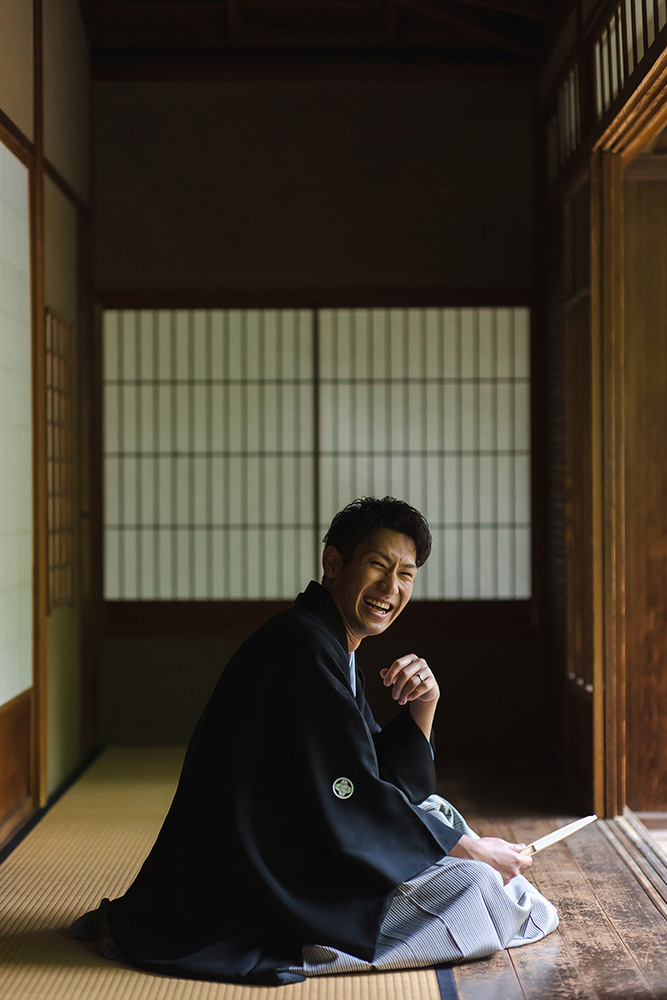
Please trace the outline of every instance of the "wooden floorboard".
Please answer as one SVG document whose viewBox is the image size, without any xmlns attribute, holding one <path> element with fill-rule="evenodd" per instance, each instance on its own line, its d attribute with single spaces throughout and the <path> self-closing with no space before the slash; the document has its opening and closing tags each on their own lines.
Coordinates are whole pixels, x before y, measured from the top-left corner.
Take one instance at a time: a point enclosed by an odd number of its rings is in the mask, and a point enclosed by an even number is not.
<svg viewBox="0 0 667 1000">
<path fill-rule="evenodd" d="M 653 901 L 661 898 L 642 875 L 641 868 L 623 848 L 622 831 L 617 831 L 614 824 L 601 821 L 535 856 L 527 877 L 559 908 L 560 926 L 542 942 L 500 953 L 491 959 L 460 966 L 454 970 L 460 1000 L 635 1000 L 667 1000 L 667 918 Z M 513 789 L 505 796 L 503 766 L 498 762 L 495 773 L 486 767 L 442 781 L 439 790 L 457 805 L 480 836 L 496 835 L 515 842 L 530 842 L 581 815 L 557 792 L 551 807 L 543 792 L 547 784 L 540 776 L 537 794 L 532 793 L 530 779 L 525 789 Z M 517 770 L 509 768 L 504 773 L 515 775 Z"/>
</svg>

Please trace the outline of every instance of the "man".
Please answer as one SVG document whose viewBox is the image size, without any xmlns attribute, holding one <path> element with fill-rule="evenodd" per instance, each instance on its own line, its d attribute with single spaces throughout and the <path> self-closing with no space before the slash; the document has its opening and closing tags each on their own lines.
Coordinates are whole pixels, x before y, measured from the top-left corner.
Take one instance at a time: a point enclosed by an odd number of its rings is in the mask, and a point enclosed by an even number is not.
<svg viewBox="0 0 667 1000">
<path fill-rule="evenodd" d="M 282 984 L 329 972 L 415 967 L 476 957 L 542 937 L 557 925 L 554 907 L 519 874 L 532 863 L 519 848 L 498 838 L 477 838 L 454 808 L 434 794 L 435 777 L 431 733 L 440 688 L 428 664 L 413 652 L 400 656 L 380 674 L 401 710 L 384 729 L 377 725 L 365 700 L 355 655 L 362 640 L 384 631 L 407 606 L 418 569 L 430 555 L 431 539 L 426 521 L 413 507 L 392 498 L 361 498 L 336 515 L 325 538 L 322 584 L 311 583 L 292 608 L 274 617 L 245 641 L 227 665 L 191 740 L 174 800 L 152 851 L 126 894 L 77 920 L 73 933 L 90 940 L 107 931 L 122 957 L 144 969 L 181 976 L 253 983 Z"/>
</svg>

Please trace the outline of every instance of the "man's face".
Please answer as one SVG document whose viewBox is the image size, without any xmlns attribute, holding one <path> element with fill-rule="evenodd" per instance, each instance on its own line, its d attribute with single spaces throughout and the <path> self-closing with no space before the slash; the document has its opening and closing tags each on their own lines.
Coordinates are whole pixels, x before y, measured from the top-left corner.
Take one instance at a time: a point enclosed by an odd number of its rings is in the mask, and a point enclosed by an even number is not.
<svg viewBox="0 0 667 1000">
<path fill-rule="evenodd" d="M 327 546 L 323 555 L 325 585 L 331 594 L 345 626 L 350 651 L 355 650 L 364 637 L 381 633 L 395 620 L 410 599 L 417 570 L 415 544 L 409 536 L 384 528 L 370 539 L 359 544 L 346 565 L 335 546 Z"/>
</svg>

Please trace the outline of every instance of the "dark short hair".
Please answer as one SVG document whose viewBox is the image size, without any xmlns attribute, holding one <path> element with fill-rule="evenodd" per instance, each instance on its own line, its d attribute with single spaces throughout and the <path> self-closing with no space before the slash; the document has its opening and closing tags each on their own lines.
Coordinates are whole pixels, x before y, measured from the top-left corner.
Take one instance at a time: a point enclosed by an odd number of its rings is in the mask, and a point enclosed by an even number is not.
<svg viewBox="0 0 667 1000">
<path fill-rule="evenodd" d="M 323 540 L 325 546 L 332 545 L 340 552 L 345 563 L 349 562 L 357 546 L 363 541 L 368 541 L 378 532 L 385 529 L 392 530 L 410 537 L 415 545 L 417 566 L 422 566 L 430 555 L 432 540 L 427 521 L 419 511 L 405 502 L 386 495 L 382 500 L 374 497 L 362 497 L 353 501 L 335 515 Z"/>
</svg>

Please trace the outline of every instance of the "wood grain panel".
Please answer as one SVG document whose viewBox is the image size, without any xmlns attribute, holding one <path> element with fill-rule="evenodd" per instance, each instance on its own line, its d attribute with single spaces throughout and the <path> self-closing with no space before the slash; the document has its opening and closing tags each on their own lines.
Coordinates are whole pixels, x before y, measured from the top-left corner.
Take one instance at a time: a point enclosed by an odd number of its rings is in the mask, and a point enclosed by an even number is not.
<svg viewBox="0 0 667 1000">
<path fill-rule="evenodd" d="M 667 435 L 667 286 L 664 277 L 667 266 L 667 182 L 634 182 L 625 186 L 625 421 L 626 430 L 625 471 L 627 726 L 627 804 L 635 810 L 662 810 L 667 808 L 667 642 L 664 624 L 667 620 L 667 469 L 664 446 Z"/>
<path fill-rule="evenodd" d="M 0 760 L 2 764 L 0 771 L 0 842 L 9 836 L 31 808 L 30 785 L 30 730 L 32 691 L 30 690 L 19 695 L 4 705 L 0 707 Z"/>
</svg>

